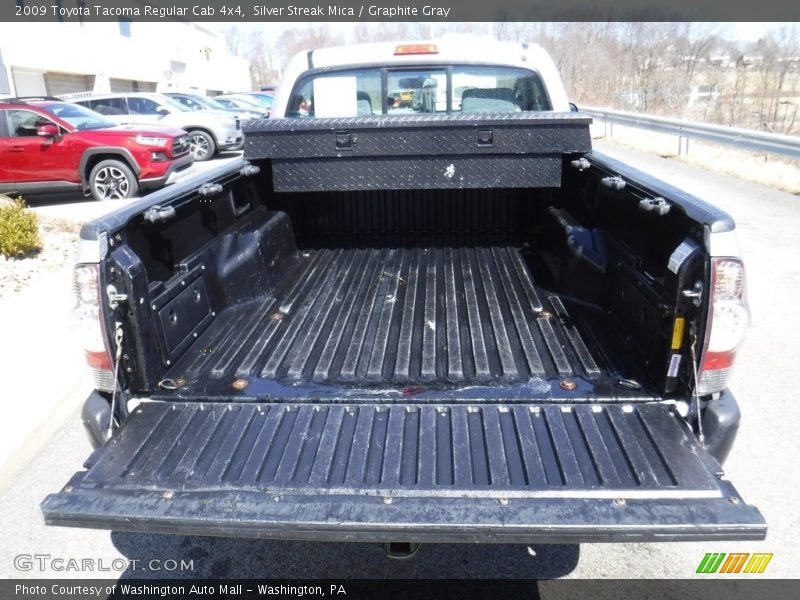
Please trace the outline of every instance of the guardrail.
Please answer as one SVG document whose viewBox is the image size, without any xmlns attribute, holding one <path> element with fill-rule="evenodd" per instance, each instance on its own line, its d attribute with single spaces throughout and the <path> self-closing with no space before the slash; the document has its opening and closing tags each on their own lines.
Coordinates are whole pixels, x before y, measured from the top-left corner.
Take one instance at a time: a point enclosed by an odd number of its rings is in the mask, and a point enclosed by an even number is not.
<svg viewBox="0 0 800 600">
<path fill-rule="evenodd" d="M 686 140 L 685 149 L 688 154 L 689 139 L 697 139 L 754 151 L 800 159 L 800 136 L 792 136 L 698 122 L 592 107 L 579 107 L 579 111 L 604 121 L 606 127 L 611 126 L 611 133 L 613 137 L 613 124 L 670 134 L 678 136 L 678 154 L 682 154 L 683 140 Z"/>
</svg>

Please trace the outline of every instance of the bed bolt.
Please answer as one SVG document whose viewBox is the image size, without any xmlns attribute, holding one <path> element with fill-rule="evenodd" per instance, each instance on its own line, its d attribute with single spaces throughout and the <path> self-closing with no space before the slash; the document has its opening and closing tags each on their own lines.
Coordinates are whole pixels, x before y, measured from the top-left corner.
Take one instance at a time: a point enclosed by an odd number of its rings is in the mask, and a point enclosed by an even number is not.
<svg viewBox="0 0 800 600">
<path fill-rule="evenodd" d="M 132 373 L 133 369 L 130 367 L 126 367 L 126 373 Z"/>
<path fill-rule="evenodd" d="M 276 312 L 271 314 L 270 318 L 274 321 L 279 321 L 283 319 L 284 317 L 284 313 L 280 312 Z"/>
<path fill-rule="evenodd" d="M 182 280 L 181 283 L 182 286 L 186 286 L 187 283 L 186 280 Z"/>
<path fill-rule="evenodd" d="M 166 365 L 168 366 L 171 365 L 171 360 L 167 359 L 166 361 Z"/>
<path fill-rule="evenodd" d="M 735 496 L 733 496 L 729 498 L 729 502 L 734 505 L 738 505 L 741 502 L 739 498 Z"/>
<path fill-rule="evenodd" d="M 616 506 L 625 506 L 627 501 L 623 498 L 614 498 L 612 503 Z"/>
<path fill-rule="evenodd" d="M 152 310 L 157 310 L 157 308 L 156 304 L 152 304 L 151 307 Z"/>
<path fill-rule="evenodd" d="M 140 305 L 144 304 L 144 300 L 145 301 L 144 297 L 140 297 L 139 302 Z"/>
<path fill-rule="evenodd" d="M 172 499 L 174 496 L 174 491 L 167 491 L 163 493 L 162 496 L 165 499 Z"/>
<path fill-rule="evenodd" d="M 63 488 L 63 492 L 66 493 L 71 493 L 73 490 L 73 486 L 68 485 Z"/>
<path fill-rule="evenodd" d="M 539 313 L 538 317 L 540 318 L 547 319 L 551 318 L 552 314 L 549 311 L 543 310 Z"/>
<path fill-rule="evenodd" d="M 247 379 L 239 378 L 232 381 L 232 386 L 235 390 L 240 391 L 244 390 L 248 385 L 249 383 Z"/>
<path fill-rule="evenodd" d="M 203 271 L 207 270 L 206 269 L 205 265 L 201 265 L 200 268 Z"/>
<path fill-rule="evenodd" d="M 560 382 L 560 387 L 565 390 L 570 391 L 574 391 L 577 387 L 577 386 L 576 382 L 570 379 L 565 379 Z"/>
<path fill-rule="evenodd" d="M 504 506 L 508 506 L 509 504 L 509 499 L 507 498 L 499 498 L 499 501 L 500 505 Z"/>
<path fill-rule="evenodd" d="M 393 502 L 393 498 L 389 496 L 385 496 L 384 498 L 383 496 L 383 503 L 387 505 L 392 504 Z"/>
</svg>

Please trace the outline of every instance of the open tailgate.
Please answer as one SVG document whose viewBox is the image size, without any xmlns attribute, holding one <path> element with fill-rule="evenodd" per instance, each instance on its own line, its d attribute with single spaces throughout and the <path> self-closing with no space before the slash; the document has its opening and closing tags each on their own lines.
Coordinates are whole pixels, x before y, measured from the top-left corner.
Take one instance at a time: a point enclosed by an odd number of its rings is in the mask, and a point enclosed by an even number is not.
<svg viewBox="0 0 800 600">
<path fill-rule="evenodd" d="M 339 404 L 218 404 L 149 402 L 140 405 L 108 444 L 97 450 L 61 491 L 46 498 L 42 504 L 46 524 L 124 530 L 208 535 L 343 541 L 479 542 L 557 542 L 764 539 L 767 529 L 757 508 L 745 504 L 713 458 L 703 450 L 669 406 L 658 404 L 621 405 L 429 404 L 363 404 L 344 399 Z"/>
</svg>

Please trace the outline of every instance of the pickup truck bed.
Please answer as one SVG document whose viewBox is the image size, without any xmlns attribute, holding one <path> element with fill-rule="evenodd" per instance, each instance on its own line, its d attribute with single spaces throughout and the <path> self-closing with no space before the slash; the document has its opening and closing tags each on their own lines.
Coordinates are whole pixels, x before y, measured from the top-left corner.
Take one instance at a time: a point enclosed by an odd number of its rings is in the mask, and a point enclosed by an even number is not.
<svg viewBox="0 0 800 600">
<path fill-rule="evenodd" d="M 631 360 L 611 351 L 615 346 L 609 339 L 593 340 L 611 327 L 607 315 L 595 307 L 561 298 L 536 285 L 520 250 L 513 247 L 371 248 L 324 249 L 301 252 L 281 279 L 276 293 L 224 309 L 185 357 L 166 373 L 168 378 L 185 380 L 189 395 L 218 396 L 237 378 L 246 378 L 255 389 L 271 388 L 272 395 L 303 397 L 307 386 L 350 394 L 398 393 L 426 396 L 428 391 L 448 390 L 451 397 L 478 397 L 482 386 L 491 386 L 497 397 L 546 397 L 552 394 L 549 382 L 579 375 L 584 382 L 581 392 L 590 395 L 605 389 L 614 389 L 616 380 L 633 378 Z"/>
<path fill-rule="evenodd" d="M 49 496 L 42 505 L 46 523 L 138 531 L 345 541 L 575 542 L 644 540 L 763 539 L 766 529 L 758 509 L 744 503 L 711 452 L 731 437 L 708 435 L 715 447 L 703 448 L 691 430 L 689 335 L 676 335 L 678 318 L 694 324 L 702 340 L 703 312 L 683 292 L 708 276 L 704 237 L 732 226 L 724 212 L 588 151 L 588 121 L 571 115 L 523 116 L 495 118 L 433 117 L 409 121 L 380 118 L 263 122 L 248 133 L 249 154 L 260 172 L 244 163 L 216 171 L 206 180 L 186 180 L 83 229 L 84 239 L 108 241 L 99 276 L 99 288 L 125 294 L 106 314 L 105 329 L 122 335 L 120 368 L 127 385 L 118 405 L 119 428 L 59 493 Z M 101 399 L 97 421 L 109 423 L 108 403 Z M 730 406 L 721 397 L 712 410 Z"/>
</svg>

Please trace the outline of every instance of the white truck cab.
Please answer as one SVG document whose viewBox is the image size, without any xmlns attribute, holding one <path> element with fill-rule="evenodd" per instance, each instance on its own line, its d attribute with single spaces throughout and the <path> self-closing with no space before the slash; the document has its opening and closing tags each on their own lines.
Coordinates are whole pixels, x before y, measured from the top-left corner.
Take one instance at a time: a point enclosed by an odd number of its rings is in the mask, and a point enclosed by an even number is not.
<svg viewBox="0 0 800 600">
<path fill-rule="evenodd" d="M 302 117 L 349 117 L 387 114 L 434 113 L 544 111 L 565 112 L 570 110 L 566 93 L 556 67 L 548 53 L 537 45 L 498 41 L 480 36 L 458 34 L 446 36 L 439 40 L 358 44 L 301 52 L 290 61 L 274 101 L 271 118 Z"/>
</svg>

